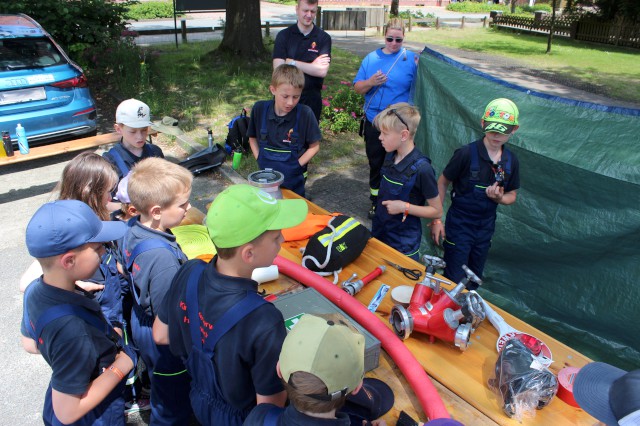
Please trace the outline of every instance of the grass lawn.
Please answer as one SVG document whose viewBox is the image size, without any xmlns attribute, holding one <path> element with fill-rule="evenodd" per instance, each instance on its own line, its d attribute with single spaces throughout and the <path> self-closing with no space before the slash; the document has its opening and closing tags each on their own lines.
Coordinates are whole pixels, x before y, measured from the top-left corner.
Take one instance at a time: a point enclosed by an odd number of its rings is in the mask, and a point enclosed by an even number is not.
<svg viewBox="0 0 640 426">
<path fill-rule="evenodd" d="M 640 103 L 640 50 L 620 48 L 614 46 L 583 42 L 554 37 L 551 52 L 546 54 L 547 37 L 501 30 L 477 28 L 465 28 L 464 30 L 454 29 L 427 30 L 408 33 L 407 39 L 432 44 L 502 56 L 517 60 L 526 66 L 559 74 L 566 78 L 583 81 L 603 88 L 608 96 L 618 99 Z"/>
<path fill-rule="evenodd" d="M 250 112 L 255 101 L 272 98 L 269 90 L 272 68 L 271 61 L 251 64 L 237 57 L 220 58 L 209 54 L 217 47 L 218 42 L 207 42 L 183 44 L 177 51 L 173 45 L 154 46 L 155 54 L 148 55 L 148 88 L 139 98 L 148 103 L 155 115 L 168 115 L 179 119 L 181 128 L 193 139 L 206 146 L 206 127 L 212 127 L 215 141 L 223 145 L 227 134 L 227 123 L 244 108 Z M 362 139 L 352 132 L 336 134 L 323 128 L 322 148 L 313 162 L 318 164 L 329 163 L 337 167 L 347 167 L 355 161 L 366 161 L 365 155 L 352 155 L 356 152 L 364 151 Z M 342 50 L 333 48 L 331 70 L 325 81 L 323 96 L 330 96 L 345 88 L 344 82 L 353 80 L 360 64 L 359 58 Z M 246 175 L 258 167 L 250 154 L 243 158 L 241 173 Z"/>
</svg>

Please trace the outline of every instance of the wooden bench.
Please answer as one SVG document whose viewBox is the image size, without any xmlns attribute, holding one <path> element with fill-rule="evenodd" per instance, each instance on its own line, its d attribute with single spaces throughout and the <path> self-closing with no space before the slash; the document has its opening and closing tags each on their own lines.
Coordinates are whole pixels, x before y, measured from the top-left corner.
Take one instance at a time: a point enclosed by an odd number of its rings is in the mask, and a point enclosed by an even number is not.
<svg viewBox="0 0 640 426">
<path fill-rule="evenodd" d="M 104 145 L 116 143 L 120 141 L 121 136 L 115 132 L 98 135 L 40 146 L 35 147 L 31 147 L 29 153 L 25 155 L 16 150 L 14 157 L 0 157 L 0 166 L 20 163 L 37 159 L 49 157 L 98 147 Z M 154 136 L 158 132 L 154 130 L 149 130 L 149 136 Z"/>
<path fill-rule="evenodd" d="M 0 157 L 0 166 L 10 165 L 47 157 L 94 148 L 102 145 L 115 143 L 120 140 L 120 135 L 115 132 L 99 135 L 35 147 L 31 147 L 29 153 L 24 155 L 16 150 L 14 156 L 10 157 Z"/>
</svg>

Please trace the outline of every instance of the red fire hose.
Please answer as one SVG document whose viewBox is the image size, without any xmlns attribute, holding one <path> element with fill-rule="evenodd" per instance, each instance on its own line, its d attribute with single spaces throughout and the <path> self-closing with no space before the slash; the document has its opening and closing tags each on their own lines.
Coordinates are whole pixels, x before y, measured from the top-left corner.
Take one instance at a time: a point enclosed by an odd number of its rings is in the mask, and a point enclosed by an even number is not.
<svg viewBox="0 0 640 426">
<path fill-rule="evenodd" d="M 338 287 L 334 286 L 325 279 L 311 271 L 283 257 L 278 255 L 273 263 L 278 266 L 280 272 L 316 290 L 343 310 L 378 339 L 385 350 L 391 357 L 404 375 L 417 397 L 425 413 L 430 420 L 441 418 L 451 418 L 430 379 L 423 368 L 403 343 L 393 332 L 362 304 L 357 300 Z"/>
</svg>

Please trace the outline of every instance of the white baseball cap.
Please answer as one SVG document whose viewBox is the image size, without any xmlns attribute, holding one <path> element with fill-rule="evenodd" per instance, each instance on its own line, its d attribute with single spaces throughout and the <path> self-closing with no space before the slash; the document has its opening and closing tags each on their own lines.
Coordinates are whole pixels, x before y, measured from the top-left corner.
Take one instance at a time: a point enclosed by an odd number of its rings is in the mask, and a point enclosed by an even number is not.
<svg viewBox="0 0 640 426">
<path fill-rule="evenodd" d="M 153 124 L 150 120 L 150 109 L 148 105 L 136 99 L 129 99 L 120 103 L 116 111 L 116 123 L 122 124 L 134 128 L 142 128 L 151 126 Z"/>
</svg>

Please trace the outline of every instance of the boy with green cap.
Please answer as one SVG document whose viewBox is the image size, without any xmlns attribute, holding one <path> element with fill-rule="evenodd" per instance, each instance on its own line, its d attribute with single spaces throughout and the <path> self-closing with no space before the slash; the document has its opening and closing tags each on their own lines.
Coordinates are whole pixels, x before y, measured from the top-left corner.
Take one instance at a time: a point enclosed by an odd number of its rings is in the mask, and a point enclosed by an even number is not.
<svg viewBox="0 0 640 426">
<path fill-rule="evenodd" d="M 286 333 L 283 317 L 279 310 L 257 294 L 258 283 L 251 279 L 253 269 L 270 266 L 278 253 L 283 240 L 281 229 L 296 226 L 305 219 L 308 208 L 304 200 L 277 200 L 263 190 L 245 184 L 230 186 L 216 198 L 209 209 L 206 221 L 210 237 L 218 253 L 209 264 L 196 260 L 185 263 L 175 277 L 155 320 L 153 328 L 154 340 L 159 344 L 169 344 L 172 352 L 186 360 L 187 369 L 192 378 L 190 396 L 193 409 L 198 421 L 204 425 L 241 425 L 251 409 L 258 403 L 268 403 L 283 406 L 287 396 L 274 368 Z"/>
<path fill-rule="evenodd" d="M 443 246 L 446 265 L 444 275 L 452 281 L 459 282 L 465 275 L 461 265 L 466 265 L 481 278 L 495 228 L 496 213 L 498 204 L 509 205 L 516 201 L 517 191 L 520 185 L 518 158 L 504 146 L 511 136 L 518 128 L 518 108 L 510 99 L 500 98 L 492 101 L 488 104 L 481 119 L 481 125 L 485 134 L 483 138 L 457 149 L 438 180 L 439 199 L 443 202 L 449 185 L 453 186 L 451 193 L 451 204 L 446 217 L 446 227 L 437 219 L 431 222 L 431 235 L 434 242 Z M 474 283 L 470 281 L 468 289 L 475 289 Z"/>
</svg>

